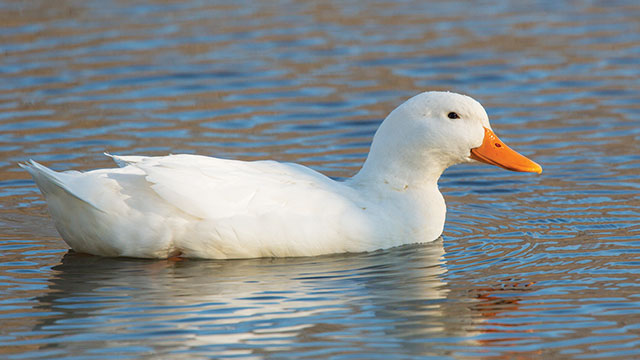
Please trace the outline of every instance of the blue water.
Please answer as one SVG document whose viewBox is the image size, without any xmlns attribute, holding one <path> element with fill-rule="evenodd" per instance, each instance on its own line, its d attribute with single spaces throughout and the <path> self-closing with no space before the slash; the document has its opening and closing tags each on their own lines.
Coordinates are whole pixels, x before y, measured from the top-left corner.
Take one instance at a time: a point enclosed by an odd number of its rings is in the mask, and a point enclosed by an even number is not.
<svg viewBox="0 0 640 360">
<path fill-rule="evenodd" d="M 144 2 L 67 1 L 0 2 L 0 359 L 215 358 L 323 358 L 376 359 L 401 358 L 490 359 L 531 358 L 640 358 L 640 55 L 639 6 L 633 1 L 517 2 L 503 1 L 461 2 L 286 2 L 247 4 L 152 0 Z M 54 168 L 83 170 L 114 166 L 102 153 L 157 155 L 191 153 L 247 160 L 267 158 L 301 163 L 339 179 L 353 175 L 364 160 L 374 131 L 387 113 L 407 98 L 423 90 L 447 90 L 469 94 L 484 104 L 497 134 L 509 145 L 543 165 L 542 175 L 520 174 L 485 165 L 460 165 L 445 172 L 439 184 L 449 206 L 444 238 L 432 244 L 414 245 L 370 253 L 305 258 L 220 261 L 159 261 L 99 258 L 71 253 L 56 233 L 43 200 L 29 176 L 15 164 L 31 158 Z"/>
</svg>

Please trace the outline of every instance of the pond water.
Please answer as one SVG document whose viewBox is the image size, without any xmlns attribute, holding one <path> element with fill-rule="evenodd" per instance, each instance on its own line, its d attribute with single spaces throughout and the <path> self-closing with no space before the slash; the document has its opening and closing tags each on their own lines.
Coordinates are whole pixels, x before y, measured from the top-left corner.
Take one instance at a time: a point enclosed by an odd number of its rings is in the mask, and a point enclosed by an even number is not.
<svg viewBox="0 0 640 360">
<path fill-rule="evenodd" d="M 636 1 L 422 2 L 292 1 L 253 3 L 155 0 L 133 1 L 30 1 L 0 1 L 0 357 L 8 359 L 244 358 L 251 359 L 292 358 L 378 359 L 399 358 L 569 358 L 640 358 L 640 7 Z M 83 170 L 114 165 L 101 153 L 157 155 L 191 153 L 247 160 L 265 158 L 302 163 L 338 179 L 352 176 L 363 162 L 373 133 L 386 114 L 414 93 L 439 89 L 469 94 L 485 105 L 497 134 L 513 147 L 543 165 L 542 175 L 514 173 L 486 165 L 461 165 L 448 170 L 439 182 L 448 204 L 447 224 L 441 241 L 369 253 L 305 258 L 220 261 L 159 261 L 99 258 L 71 253 L 54 230 L 43 199 L 27 174 L 16 163 L 32 158 L 55 169 Z"/>
</svg>

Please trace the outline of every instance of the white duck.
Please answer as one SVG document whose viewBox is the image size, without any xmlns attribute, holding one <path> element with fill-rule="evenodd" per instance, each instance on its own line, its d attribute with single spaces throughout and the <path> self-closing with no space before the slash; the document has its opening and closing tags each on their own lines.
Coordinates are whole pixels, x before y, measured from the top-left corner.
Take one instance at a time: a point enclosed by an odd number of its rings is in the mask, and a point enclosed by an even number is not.
<svg viewBox="0 0 640 360">
<path fill-rule="evenodd" d="M 33 161 L 20 165 L 30 173 L 47 200 L 50 213 L 61 236 L 74 251 L 96 255 L 150 258 L 186 257 L 227 259 L 233 258 L 308 256 L 336 253 L 369 251 L 412 243 L 433 241 L 441 235 L 445 221 L 446 205 L 436 183 L 446 167 L 474 159 L 511 170 L 541 173 L 539 165 L 507 147 L 492 133 L 486 112 L 478 102 L 467 96 L 445 92 L 425 92 L 408 100 L 397 108 L 384 120 L 374 137 L 369 154 L 361 170 L 350 179 L 340 183 L 302 165 L 269 161 L 244 162 L 193 155 L 173 155 L 161 157 L 112 156 L 120 168 L 95 170 L 87 172 L 55 172 Z"/>
</svg>

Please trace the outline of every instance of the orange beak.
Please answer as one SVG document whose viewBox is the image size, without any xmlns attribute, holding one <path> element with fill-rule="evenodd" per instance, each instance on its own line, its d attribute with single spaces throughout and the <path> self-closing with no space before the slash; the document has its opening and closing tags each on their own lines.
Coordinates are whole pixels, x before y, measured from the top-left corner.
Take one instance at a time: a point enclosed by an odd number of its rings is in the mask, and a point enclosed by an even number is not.
<svg viewBox="0 0 640 360">
<path fill-rule="evenodd" d="M 475 160 L 489 164 L 498 166 L 508 170 L 524 172 L 534 172 L 540 174 L 542 170 L 541 166 L 524 156 L 511 149 L 498 138 L 491 130 L 484 128 L 485 132 L 483 143 L 480 147 L 471 149 L 470 157 Z"/>
</svg>

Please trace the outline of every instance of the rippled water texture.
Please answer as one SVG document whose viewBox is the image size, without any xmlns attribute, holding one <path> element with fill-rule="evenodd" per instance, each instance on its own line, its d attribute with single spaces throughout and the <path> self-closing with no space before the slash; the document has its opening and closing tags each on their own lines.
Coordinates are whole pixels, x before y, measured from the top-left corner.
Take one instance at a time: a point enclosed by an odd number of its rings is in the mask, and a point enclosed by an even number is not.
<svg viewBox="0 0 640 360">
<path fill-rule="evenodd" d="M 635 1 L 328 2 L 208 3 L 198 1 L 0 1 L 0 357 L 9 359 L 218 358 L 416 358 L 640 358 L 640 5 Z M 545 167 L 542 175 L 520 174 L 481 164 L 453 167 L 440 181 L 449 208 L 443 240 L 371 253 L 310 258 L 221 261 L 149 261 L 90 257 L 69 253 L 54 229 L 36 185 L 15 163 L 31 158 L 57 169 L 86 169 L 114 166 L 101 153 L 160 155 L 170 153 L 194 153 L 247 160 L 261 158 L 299 162 L 338 178 L 351 176 L 364 160 L 373 132 L 387 113 L 409 96 L 429 88 L 467 93 L 485 104 L 498 136 Z"/>
</svg>

